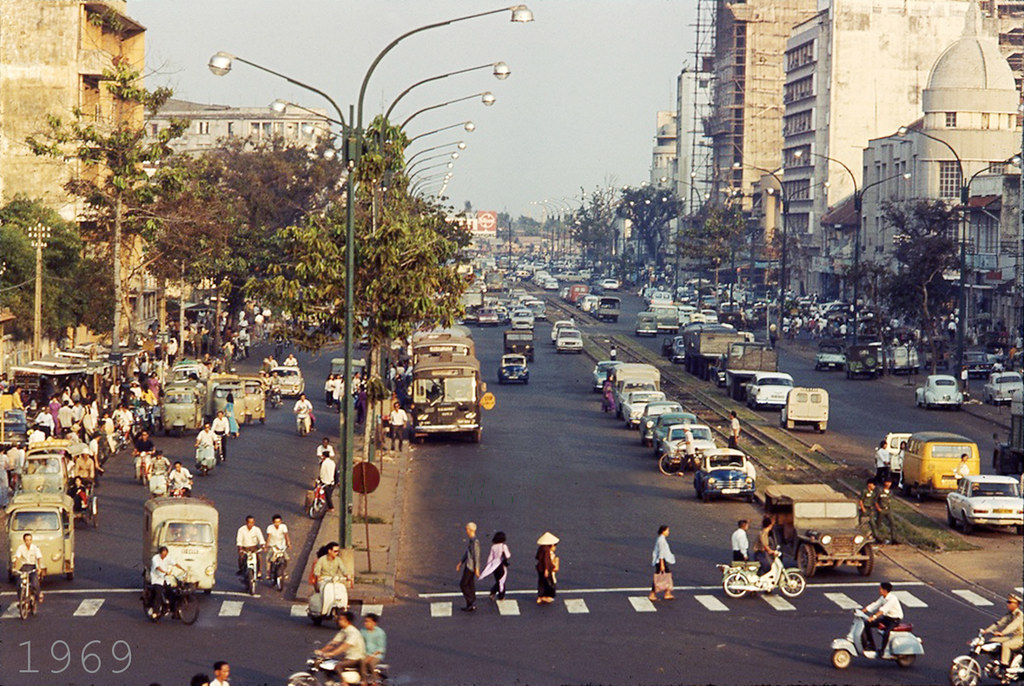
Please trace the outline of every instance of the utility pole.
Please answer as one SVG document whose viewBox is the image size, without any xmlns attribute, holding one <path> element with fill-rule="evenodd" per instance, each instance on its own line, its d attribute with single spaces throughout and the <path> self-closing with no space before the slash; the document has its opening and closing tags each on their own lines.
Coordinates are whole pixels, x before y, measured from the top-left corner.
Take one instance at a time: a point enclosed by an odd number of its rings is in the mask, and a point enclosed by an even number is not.
<svg viewBox="0 0 1024 686">
<path fill-rule="evenodd" d="M 35 282 L 34 305 L 33 346 L 32 352 L 35 360 L 41 356 L 41 334 L 42 268 L 42 251 L 47 245 L 46 241 L 50 238 L 51 228 L 40 223 L 28 228 L 28 235 L 35 250 Z"/>
</svg>

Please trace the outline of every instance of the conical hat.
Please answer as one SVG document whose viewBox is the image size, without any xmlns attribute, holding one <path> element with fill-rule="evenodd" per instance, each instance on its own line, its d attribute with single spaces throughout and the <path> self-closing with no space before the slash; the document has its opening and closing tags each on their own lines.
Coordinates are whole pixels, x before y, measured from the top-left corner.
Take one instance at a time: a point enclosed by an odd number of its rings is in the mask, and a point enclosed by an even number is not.
<svg viewBox="0 0 1024 686">
<path fill-rule="evenodd" d="M 559 539 L 550 532 L 545 532 L 537 541 L 537 545 L 554 545 L 559 543 Z"/>
</svg>

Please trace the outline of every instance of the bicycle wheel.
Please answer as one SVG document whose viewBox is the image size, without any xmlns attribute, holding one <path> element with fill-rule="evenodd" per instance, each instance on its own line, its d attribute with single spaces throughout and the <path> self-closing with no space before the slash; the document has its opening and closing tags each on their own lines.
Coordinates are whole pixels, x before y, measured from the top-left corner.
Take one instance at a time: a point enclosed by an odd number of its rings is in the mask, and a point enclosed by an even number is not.
<svg viewBox="0 0 1024 686">
<path fill-rule="evenodd" d="M 658 466 L 662 474 L 670 476 L 677 474 L 681 467 L 681 461 L 667 454 L 665 454 L 659 459 Z"/>
<path fill-rule="evenodd" d="M 780 589 L 783 595 L 792 598 L 798 597 L 805 590 L 806 582 L 802 574 L 795 570 L 787 570 L 784 574 L 780 582 Z"/>
<path fill-rule="evenodd" d="M 199 605 L 196 599 L 191 596 L 184 596 L 178 600 L 177 613 L 180 620 L 187 625 L 191 625 L 197 621 L 199 613 Z"/>
<path fill-rule="evenodd" d="M 33 612 L 33 600 L 31 595 L 30 595 L 19 600 L 18 603 L 19 615 L 22 620 L 27 619 Z"/>
</svg>

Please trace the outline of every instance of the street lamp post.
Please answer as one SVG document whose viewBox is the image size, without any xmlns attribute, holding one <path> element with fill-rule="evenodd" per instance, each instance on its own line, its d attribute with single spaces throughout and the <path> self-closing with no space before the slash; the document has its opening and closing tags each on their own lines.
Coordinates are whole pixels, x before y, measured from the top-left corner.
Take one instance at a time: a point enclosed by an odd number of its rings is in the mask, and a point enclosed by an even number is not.
<svg viewBox="0 0 1024 686">
<path fill-rule="evenodd" d="M 360 88 L 356 108 L 350 106 L 347 120 L 333 99 L 321 90 L 282 74 L 225 53 L 217 53 L 211 60 L 209 66 L 214 75 L 224 75 L 230 70 L 232 58 L 320 95 L 330 102 L 337 112 L 339 121 L 343 122 L 344 148 L 349 170 L 346 203 L 346 275 L 344 309 L 344 378 L 346 385 L 342 415 L 344 437 L 339 475 L 342 481 L 339 533 L 340 544 L 346 548 L 352 548 L 351 532 L 352 474 L 354 446 L 353 413 L 353 396 L 351 392 L 354 321 L 354 208 L 356 189 L 356 167 L 362 153 L 364 100 L 369 80 L 381 60 L 398 44 L 406 38 L 424 31 L 471 19 L 509 11 L 512 22 L 523 23 L 533 21 L 533 13 L 524 5 L 514 5 L 428 24 L 406 32 L 394 39 L 376 56 L 364 76 Z"/>
<path fill-rule="evenodd" d="M 399 126 L 400 129 L 404 129 L 412 119 L 421 114 L 426 112 L 460 102 L 463 102 L 480 96 L 482 104 L 489 107 L 495 103 L 496 99 L 494 95 L 489 91 L 484 91 L 478 93 L 425 107 L 416 111 L 405 119 Z"/>
<path fill-rule="evenodd" d="M 33 355 L 36 360 L 41 356 L 41 341 L 42 319 L 41 314 L 42 292 L 42 250 L 47 247 L 47 242 L 51 235 L 51 227 L 38 223 L 28 228 L 27 232 L 35 251 L 35 281 L 34 304 L 33 335 Z"/>
<path fill-rule="evenodd" d="M 739 162 L 734 162 L 732 166 L 736 169 L 747 167 L 770 175 L 778 185 L 781 208 L 781 243 L 780 268 L 778 290 L 778 334 L 781 335 L 787 277 L 786 273 L 787 263 L 787 223 L 789 206 L 787 194 L 781 178 L 777 175 L 777 171 L 768 170 L 760 167 Z"/>
</svg>

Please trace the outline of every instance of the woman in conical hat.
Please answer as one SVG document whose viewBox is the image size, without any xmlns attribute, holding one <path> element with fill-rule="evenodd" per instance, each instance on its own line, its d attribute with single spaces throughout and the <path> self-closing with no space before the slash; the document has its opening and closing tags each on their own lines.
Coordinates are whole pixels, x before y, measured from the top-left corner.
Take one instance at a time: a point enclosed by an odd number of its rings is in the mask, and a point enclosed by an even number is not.
<svg viewBox="0 0 1024 686">
<path fill-rule="evenodd" d="M 536 555 L 537 562 L 536 567 L 538 575 L 538 593 L 537 604 L 553 603 L 556 593 L 556 574 L 559 568 L 559 559 L 555 553 L 559 539 L 550 532 L 545 532 L 538 540 L 538 549 Z"/>
</svg>

